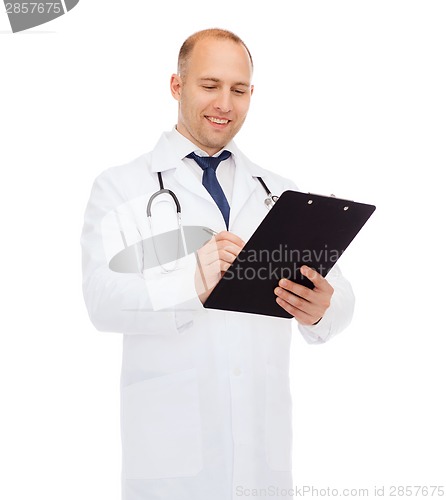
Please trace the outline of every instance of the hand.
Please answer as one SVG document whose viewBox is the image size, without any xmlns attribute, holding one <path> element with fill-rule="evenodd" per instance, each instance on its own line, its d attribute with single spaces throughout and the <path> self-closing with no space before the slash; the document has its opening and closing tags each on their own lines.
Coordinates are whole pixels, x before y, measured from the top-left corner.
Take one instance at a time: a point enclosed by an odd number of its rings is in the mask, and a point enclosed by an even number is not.
<svg viewBox="0 0 446 500">
<path fill-rule="evenodd" d="M 195 288 L 202 303 L 204 303 L 225 272 L 233 262 L 245 244 L 239 237 L 232 233 L 227 231 L 222 231 L 216 235 L 196 252 L 197 262 L 197 266 L 195 274 Z"/>
<path fill-rule="evenodd" d="M 291 281 L 282 279 L 279 281 L 279 285 L 274 291 L 277 296 L 276 300 L 279 305 L 293 316 L 301 325 L 313 325 L 319 321 L 324 315 L 330 304 L 331 298 L 334 292 L 333 288 L 323 276 L 307 266 L 302 266 L 300 269 L 301 274 L 309 279 L 314 285 L 314 290 Z"/>
</svg>

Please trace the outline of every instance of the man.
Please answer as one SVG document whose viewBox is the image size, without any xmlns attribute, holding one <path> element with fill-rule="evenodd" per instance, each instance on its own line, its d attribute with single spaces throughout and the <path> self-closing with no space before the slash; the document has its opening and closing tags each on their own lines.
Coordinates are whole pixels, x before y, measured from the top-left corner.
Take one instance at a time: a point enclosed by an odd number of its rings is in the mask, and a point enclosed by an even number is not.
<svg viewBox="0 0 446 500">
<path fill-rule="evenodd" d="M 123 499 L 130 500 L 155 499 L 226 500 L 268 491 L 270 498 L 287 498 L 283 491 L 292 489 L 291 464 L 292 439 L 289 361 L 292 320 L 259 315 L 204 309 L 203 303 L 267 213 L 264 189 L 256 177 L 261 177 L 275 195 L 296 187 L 293 183 L 253 164 L 240 151 L 232 140 L 244 123 L 252 94 L 252 58 L 245 44 L 234 34 L 221 30 L 206 30 L 191 36 L 181 47 L 177 73 L 171 77 L 171 93 L 178 102 L 178 121 L 174 130 L 164 134 L 153 151 L 131 163 L 105 171 L 95 181 L 86 213 L 82 240 L 85 301 L 92 321 L 99 330 L 124 332 L 122 382 Z M 275 290 L 278 304 L 293 315 L 303 336 L 310 343 L 324 342 L 349 325 L 354 301 L 350 286 L 335 265 L 327 279 L 305 266 L 300 271 L 314 283 L 313 291 L 293 282 L 280 280 Z M 161 188 L 172 190 L 181 205 L 181 226 L 203 226 L 218 233 L 191 255 L 179 256 L 172 262 L 163 261 L 161 238 L 176 228 L 172 201 L 155 203 L 149 225 L 146 216 L 147 200 Z M 125 246 L 137 245 L 151 236 L 159 265 L 149 265 L 143 248 L 135 253 L 139 273 L 113 272 L 113 257 Z"/>
</svg>

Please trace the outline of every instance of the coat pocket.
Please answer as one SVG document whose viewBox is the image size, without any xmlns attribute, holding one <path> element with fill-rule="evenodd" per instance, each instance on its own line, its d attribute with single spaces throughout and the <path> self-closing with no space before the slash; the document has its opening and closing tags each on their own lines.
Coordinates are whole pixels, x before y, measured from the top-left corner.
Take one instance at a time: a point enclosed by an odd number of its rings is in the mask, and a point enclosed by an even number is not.
<svg viewBox="0 0 446 500">
<path fill-rule="evenodd" d="M 125 479 L 150 479 L 191 476 L 197 474 L 203 467 L 201 436 L 201 425 L 197 376 L 195 368 L 137 382 L 122 388 L 121 397 L 121 428 L 123 451 L 123 475 Z"/>
<path fill-rule="evenodd" d="M 267 365 L 266 394 L 266 420 L 265 424 L 266 434 L 266 460 L 271 469 L 281 471 L 290 471 L 292 467 L 292 403 L 290 390 L 289 377 L 287 372 L 279 368 L 272 365 Z"/>
</svg>

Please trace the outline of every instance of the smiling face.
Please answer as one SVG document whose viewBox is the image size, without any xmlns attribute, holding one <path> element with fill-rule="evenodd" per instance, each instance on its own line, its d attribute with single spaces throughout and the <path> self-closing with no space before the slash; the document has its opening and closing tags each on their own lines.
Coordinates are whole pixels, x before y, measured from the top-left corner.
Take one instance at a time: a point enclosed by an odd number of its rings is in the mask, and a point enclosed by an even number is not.
<svg viewBox="0 0 446 500">
<path fill-rule="evenodd" d="M 252 68 L 248 53 L 243 45 L 231 40 L 214 38 L 207 38 L 197 41 L 185 65 L 185 71 L 180 75 L 174 74 L 171 78 L 171 93 L 179 103 L 177 130 L 201 149 L 211 155 L 216 153 L 226 146 L 229 141 L 236 135 L 244 123 L 249 107 L 253 88 L 251 84 Z"/>
</svg>

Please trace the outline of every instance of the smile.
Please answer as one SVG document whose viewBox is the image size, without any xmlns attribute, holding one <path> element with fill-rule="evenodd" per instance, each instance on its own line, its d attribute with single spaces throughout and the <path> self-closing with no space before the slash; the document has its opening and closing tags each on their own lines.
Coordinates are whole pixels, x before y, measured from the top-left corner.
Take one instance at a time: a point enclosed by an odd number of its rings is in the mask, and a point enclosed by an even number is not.
<svg viewBox="0 0 446 500">
<path fill-rule="evenodd" d="M 228 124 L 230 120 L 226 119 L 209 116 L 206 116 L 207 120 L 208 120 L 213 123 L 220 125 L 224 125 Z"/>
</svg>

